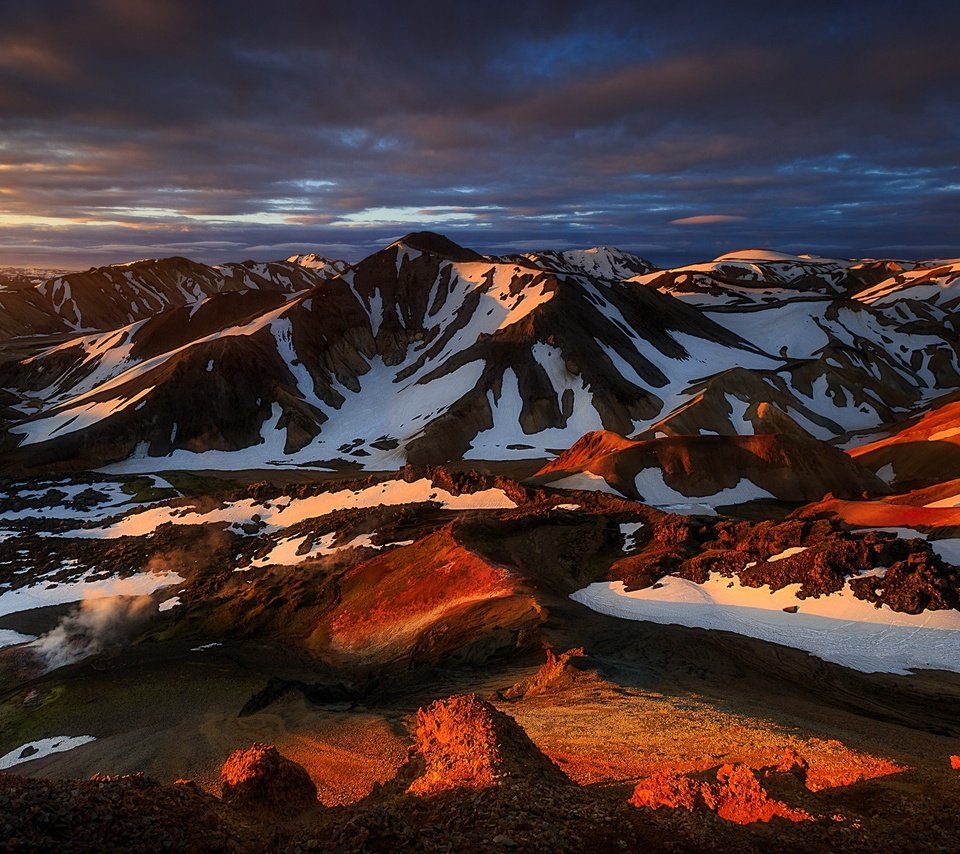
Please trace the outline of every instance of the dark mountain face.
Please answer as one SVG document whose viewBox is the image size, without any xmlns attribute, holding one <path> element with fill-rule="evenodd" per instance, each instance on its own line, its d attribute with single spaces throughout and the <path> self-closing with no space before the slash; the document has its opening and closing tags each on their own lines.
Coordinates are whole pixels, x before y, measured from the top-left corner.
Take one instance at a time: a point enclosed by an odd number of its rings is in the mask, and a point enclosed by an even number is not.
<svg viewBox="0 0 960 854">
<path fill-rule="evenodd" d="M 290 294 L 310 288 L 345 266 L 343 262 L 306 266 L 293 260 L 267 263 L 248 261 L 242 263 L 209 266 L 178 257 L 156 260 L 144 260 L 60 275 L 25 287 L 0 290 L 0 331 L 11 336 L 65 332 L 77 333 L 113 329 L 143 320 L 180 306 L 192 306 L 213 295 L 229 292 L 263 291 Z"/>
<path fill-rule="evenodd" d="M 620 280 L 649 273 L 656 269 L 652 263 L 641 257 L 616 248 L 604 247 L 597 247 L 586 250 L 546 250 L 505 256 L 502 260 L 532 265 L 544 269 L 560 273 L 581 274 L 609 280 Z"/>
<path fill-rule="evenodd" d="M 892 277 L 875 283 L 880 262 L 868 264 L 870 284 L 854 285 L 864 265 L 766 255 L 758 260 L 728 255 L 699 270 L 634 273 L 649 263 L 616 250 L 599 249 L 486 258 L 439 235 L 421 231 L 398 241 L 351 267 L 322 259 L 210 267 L 175 258 L 72 274 L 14 294 L 24 307 L 15 322 L 33 332 L 60 332 L 59 343 L 3 366 L 2 385 L 7 391 L 5 465 L 13 467 L 105 465 L 172 467 L 356 464 L 372 469 L 463 459 L 511 460 L 550 457 L 594 429 L 650 439 L 665 435 L 785 433 L 824 440 L 879 427 L 931 397 L 957 388 L 960 360 L 954 319 L 956 267 L 896 269 Z M 725 291 L 677 289 L 682 275 L 720 280 Z M 91 326 L 107 331 L 68 333 Z"/>
</svg>

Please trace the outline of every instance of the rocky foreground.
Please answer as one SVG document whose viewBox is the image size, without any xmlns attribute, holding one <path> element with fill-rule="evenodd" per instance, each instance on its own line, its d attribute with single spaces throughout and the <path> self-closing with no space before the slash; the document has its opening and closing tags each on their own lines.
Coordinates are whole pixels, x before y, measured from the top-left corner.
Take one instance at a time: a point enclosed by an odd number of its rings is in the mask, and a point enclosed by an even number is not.
<svg viewBox="0 0 960 854">
<path fill-rule="evenodd" d="M 513 718 L 477 695 L 457 695 L 418 710 L 413 745 L 395 777 L 352 806 L 324 808 L 306 769 L 261 743 L 231 755 L 221 769 L 221 797 L 206 793 L 190 780 L 166 786 L 137 775 L 74 781 L 33 780 L 10 775 L 0 775 L 0 822 L 4 850 L 81 852 L 106 850 L 228 852 L 289 851 L 453 851 L 464 850 L 569 851 L 667 850 L 671 851 L 768 850 L 773 845 L 788 845 L 811 851 L 876 851 L 877 810 L 871 812 L 872 831 L 865 830 L 860 815 L 836 812 L 830 798 L 810 789 L 807 759 L 791 749 L 774 765 L 754 768 L 745 763 L 723 764 L 707 773 L 662 772 L 643 779 L 634 786 L 579 786 L 542 752 Z M 960 837 L 949 816 L 919 816 L 908 826 L 913 849 L 950 850 Z M 578 676 L 571 664 L 581 651 L 551 657 L 541 671 L 512 693 L 541 693 Z"/>
</svg>

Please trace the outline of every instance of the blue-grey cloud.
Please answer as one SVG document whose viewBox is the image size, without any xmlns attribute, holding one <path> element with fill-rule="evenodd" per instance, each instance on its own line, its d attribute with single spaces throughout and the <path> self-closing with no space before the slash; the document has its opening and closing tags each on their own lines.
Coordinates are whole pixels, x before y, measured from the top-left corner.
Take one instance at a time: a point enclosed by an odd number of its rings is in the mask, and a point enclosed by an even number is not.
<svg viewBox="0 0 960 854">
<path fill-rule="evenodd" d="M 960 56 L 953 43 L 960 11 L 947 2 L 852 2 L 785 4 L 691 2 L 678 7 L 632 2 L 555 2 L 460 4 L 434 2 L 325 4 L 296 0 L 270 6 L 245 0 L 44 0 L 4 0 L 0 11 L 0 262 L 83 265 L 138 256 L 178 253 L 205 259 L 270 257 L 305 248 L 355 258 L 410 229 L 433 227 L 482 250 L 608 243 L 636 249 L 663 263 L 699 258 L 738 246 L 762 245 L 845 254 L 960 254 L 955 223 L 960 212 Z"/>
</svg>

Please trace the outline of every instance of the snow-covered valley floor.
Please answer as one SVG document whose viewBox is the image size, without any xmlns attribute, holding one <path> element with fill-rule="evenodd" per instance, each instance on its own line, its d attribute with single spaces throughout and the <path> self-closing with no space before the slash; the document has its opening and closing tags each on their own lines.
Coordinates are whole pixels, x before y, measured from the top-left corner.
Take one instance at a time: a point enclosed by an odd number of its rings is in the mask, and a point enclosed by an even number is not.
<svg viewBox="0 0 960 854">
<path fill-rule="evenodd" d="M 659 586 L 627 592 L 623 582 L 597 582 L 572 594 L 571 598 L 598 612 L 625 619 L 727 631 L 804 650 L 824 660 L 866 672 L 909 674 L 912 669 L 940 669 L 960 672 L 960 611 L 927 611 L 919 615 L 902 614 L 855 598 L 849 587 L 827 597 L 797 599 L 800 585 L 791 585 L 774 592 L 767 586 L 755 588 L 741 586 L 738 579 L 713 575 L 702 585 L 673 576 L 664 577 Z M 796 605 L 797 613 L 783 611 Z"/>
</svg>

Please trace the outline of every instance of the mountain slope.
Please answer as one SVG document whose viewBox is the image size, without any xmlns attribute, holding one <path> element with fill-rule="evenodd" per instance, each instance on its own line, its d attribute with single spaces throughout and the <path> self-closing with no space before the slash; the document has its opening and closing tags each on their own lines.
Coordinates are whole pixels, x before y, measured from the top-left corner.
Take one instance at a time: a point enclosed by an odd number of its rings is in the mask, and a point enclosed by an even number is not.
<svg viewBox="0 0 960 854">
<path fill-rule="evenodd" d="M 189 293 L 178 278 L 183 262 L 172 258 L 169 289 L 149 302 L 134 300 L 146 316 L 108 332 L 79 335 L 1 369 L 0 383 L 8 392 L 5 467 L 123 465 L 130 469 L 289 466 L 396 468 L 406 463 L 550 458 L 592 431 L 607 430 L 631 437 L 779 434 L 829 440 L 892 423 L 933 396 L 960 387 L 960 346 L 952 315 L 939 309 L 921 321 L 900 303 L 827 294 L 842 263 L 779 258 L 747 261 L 751 275 L 790 278 L 781 268 L 828 268 L 822 290 L 779 288 L 770 301 L 700 306 L 622 274 L 643 260 L 607 249 L 490 259 L 434 233 L 413 233 L 333 276 L 298 264 L 299 279 L 284 265 L 240 266 L 231 279 L 213 279 Z M 117 290 L 100 314 L 117 317 L 122 301 Z M 92 288 L 101 300 L 118 267 Z M 66 306 L 65 287 L 46 284 Z"/>
<path fill-rule="evenodd" d="M 172 308 L 196 304 L 214 295 L 226 292 L 261 291 L 293 293 L 313 287 L 325 278 L 347 268 L 345 262 L 323 260 L 322 265 L 314 255 L 305 263 L 297 256 L 285 262 L 253 262 L 209 266 L 178 257 L 140 261 L 91 269 L 87 271 L 60 275 L 27 287 L 0 291 L 0 331 L 10 336 L 67 332 L 86 332 L 116 328 L 149 318 Z"/>
<path fill-rule="evenodd" d="M 520 263 L 528 263 L 543 269 L 555 272 L 585 275 L 610 281 L 617 281 L 648 273 L 656 269 L 652 263 L 644 258 L 613 247 L 594 247 L 589 249 L 579 250 L 544 250 L 507 256 L 502 260 L 507 261 L 514 260 Z"/>
<path fill-rule="evenodd" d="M 851 448 L 848 453 L 860 464 L 870 469 L 900 489 L 917 489 L 960 478 L 960 394 L 951 394 L 933 402 L 922 410 L 920 414 L 899 425 L 889 436 Z"/>
<path fill-rule="evenodd" d="M 859 498 L 866 493 L 881 494 L 887 490 L 884 483 L 835 448 L 812 439 L 782 434 L 747 436 L 680 436 L 649 441 L 634 441 L 609 433 L 600 432 L 587 435 L 540 470 L 531 482 L 558 487 L 613 489 L 624 496 L 654 504 L 684 503 L 687 499 L 705 499 L 712 505 L 735 504 L 757 498 L 773 498 L 792 502 L 820 500 L 829 492 L 840 498 Z"/>
</svg>

